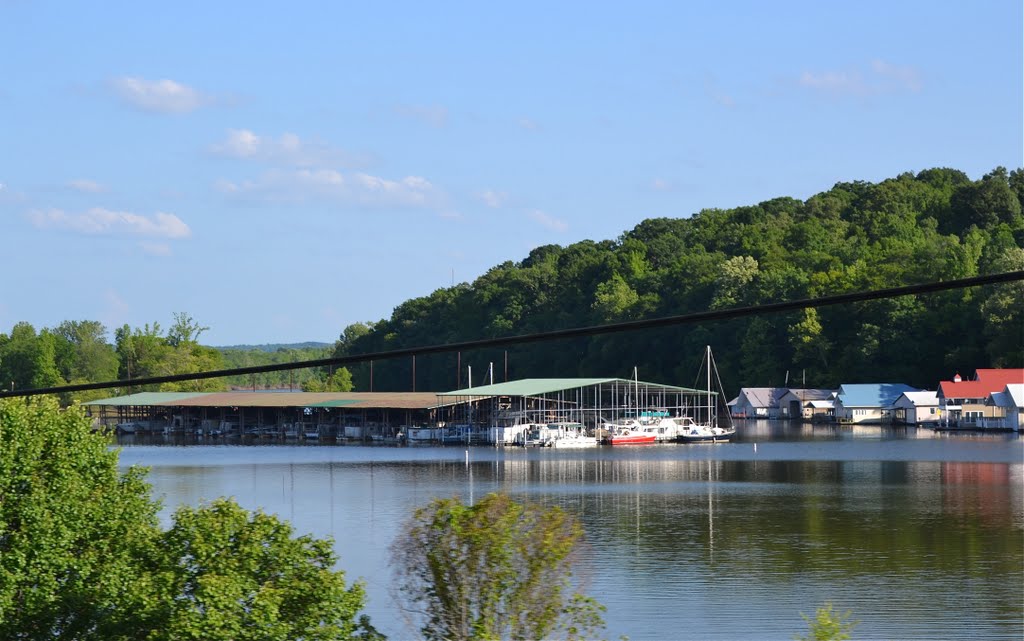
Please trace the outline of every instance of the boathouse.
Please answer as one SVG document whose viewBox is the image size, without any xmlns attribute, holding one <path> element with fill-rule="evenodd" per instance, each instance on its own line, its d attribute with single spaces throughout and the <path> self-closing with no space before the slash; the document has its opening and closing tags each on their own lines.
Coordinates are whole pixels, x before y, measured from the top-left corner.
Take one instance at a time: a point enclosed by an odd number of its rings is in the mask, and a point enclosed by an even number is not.
<svg viewBox="0 0 1024 641">
<path fill-rule="evenodd" d="M 882 423 L 892 420 L 893 405 L 900 396 L 907 392 L 921 391 L 903 383 L 869 383 L 867 384 L 845 384 L 840 386 L 835 403 L 835 415 L 840 424 Z"/>
<path fill-rule="evenodd" d="M 1007 385 L 1020 384 L 1024 383 L 1024 368 L 1006 368 L 1004 369 L 977 369 L 974 380 L 963 380 L 958 372 L 952 381 L 943 381 L 939 383 L 938 398 L 943 410 L 943 423 L 956 425 L 967 428 L 980 427 L 991 419 L 1001 418 L 1005 413 L 1001 408 L 988 402 L 991 394 L 1004 391 Z"/>
<path fill-rule="evenodd" d="M 123 433 L 150 433 L 271 437 L 377 439 L 397 438 L 403 427 L 446 420 L 445 409 L 435 393 L 347 392 L 261 392 L 189 393 L 145 392 L 83 403 L 96 423 L 112 427 Z"/>
<path fill-rule="evenodd" d="M 720 394 L 703 390 L 642 381 L 616 378 L 531 378 L 462 389 L 438 394 L 444 405 L 452 408 L 456 423 L 483 431 L 482 439 L 494 443 L 512 442 L 517 435 L 533 426 L 569 421 L 582 424 L 589 431 L 604 423 L 627 417 L 642 420 L 689 416 L 700 422 L 717 413 Z"/>
<path fill-rule="evenodd" d="M 942 414 L 936 391 L 920 391 L 918 392 L 903 392 L 892 405 L 892 417 L 894 422 L 911 425 L 929 425 L 933 426 L 940 421 Z"/>
</svg>

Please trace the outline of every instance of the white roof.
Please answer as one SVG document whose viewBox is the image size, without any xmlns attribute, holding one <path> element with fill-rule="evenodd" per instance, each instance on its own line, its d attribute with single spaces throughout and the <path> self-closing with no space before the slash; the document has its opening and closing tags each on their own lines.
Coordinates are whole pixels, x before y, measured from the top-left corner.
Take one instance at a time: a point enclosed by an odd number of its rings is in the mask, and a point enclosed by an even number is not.
<svg viewBox="0 0 1024 641">
<path fill-rule="evenodd" d="M 905 392 L 901 395 L 905 397 L 916 407 L 925 406 L 937 406 L 939 403 L 937 393 L 936 391 L 919 391 L 915 392 Z"/>
<path fill-rule="evenodd" d="M 1024 384 L 1008 384 L 1003 392 L 999 392 L 991 394 L 993 404 L 1000 407 L 1009 408 L 1024 408 Z"/>
<path fill-rule="evenodd" d="M 817 409 L 834 409 L 835 404 L 833 400 L 815 400 L 809 402 L 810 407 Z"/>
</svg>

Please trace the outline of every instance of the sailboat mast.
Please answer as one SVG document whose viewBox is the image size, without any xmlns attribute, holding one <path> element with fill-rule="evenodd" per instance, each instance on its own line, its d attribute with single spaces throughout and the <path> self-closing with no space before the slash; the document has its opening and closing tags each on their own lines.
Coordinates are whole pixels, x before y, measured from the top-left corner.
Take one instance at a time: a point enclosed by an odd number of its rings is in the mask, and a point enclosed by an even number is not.
<svg viewBox="0 0 1024 641">
<path fill-rule="evenodd" d="M 708 408 L 708 424 L 713 426 L 711 403 L 711 349 L 709 344 L 706 348 L 706 385 Z"/>
</svg>

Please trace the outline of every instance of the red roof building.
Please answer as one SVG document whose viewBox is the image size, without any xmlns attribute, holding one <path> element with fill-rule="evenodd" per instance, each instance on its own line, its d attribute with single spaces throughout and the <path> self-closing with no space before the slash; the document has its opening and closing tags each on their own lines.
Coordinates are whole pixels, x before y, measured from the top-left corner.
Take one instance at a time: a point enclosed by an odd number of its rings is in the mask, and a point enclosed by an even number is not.
<svg viewBox="0 0 1024 641">
<path fill-rule="evenodd" d="M 954 380 L 939 382 L 938 399 L 943 409 L 944 421 L 956 421 L 975 422 L 983 418 L 993 418 L 994 406 L 985 404 L 991 394 L 1001 392 L 1009 385 L 1024 383 L 1024 368 L 1007 369 L 977 369 L 974 380 L 962 380 L 958 373 Z"/>
</svg>

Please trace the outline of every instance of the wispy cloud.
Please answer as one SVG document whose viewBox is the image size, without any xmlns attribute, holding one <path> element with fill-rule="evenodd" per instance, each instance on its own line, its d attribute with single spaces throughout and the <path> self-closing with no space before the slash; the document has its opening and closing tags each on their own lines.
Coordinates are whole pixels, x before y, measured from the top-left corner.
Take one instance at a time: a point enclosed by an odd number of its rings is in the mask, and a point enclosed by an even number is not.
<svg viewBox="0 0 1024 641">
<path fill-rule="evenodd" d="M 661 192 L 669 192 L 674 190 L 673 184 L 666 180 L 659 178 L 655 178 L 650 182 L 649 186 L 651 190 Z"/>
<path fill-rule="evenodd" d="M 112 80 L 111 85 L 115 93 L 122 101 L 135 108 L 148 112 L 178 114 L 191 112 L 209 103 L 210 99 L 192 87 L 167 79 L 153 81 L 135 77 L 120 77 Z"/>
<path fill-rule="evenodd" d="M 504 205 L 508 198 L 508 194 L 504 192 L 500 192 L 492 190 L 486 190 L 477 194 L 477 197 L 487 206 L 491 208 L 499 208 Z"/>
<path fill-rule="evenodd" d="M 94 181 L 86 179 L 76 179 L 68 182 L 67 187 L 73 190 L 85 193 L 101 193 L 107 190 L 104 186 Z"/>
<path fill-rule="evenodd" d="M 248 129 L 229 129 L 224 140 L 209 146 L 210 153 L 225 157 L 248 160 L 256 160 L 271 164 L 303 166 L 326 165 L 340 165 L 346 167 L 364 165 L 366 161 L 320 141 L 302 140 L 297 134 L 285 133 L 276 138 L 260 135 Z"/>
<path fill-rule="evenodd" d="M 922 90 L 923 82 L 919 71 L 911 66 L 894 65 L 882 60 L 875 59 L 866 67 L 856 67 L 842 70 L 812 71 L 805 70 L 799 75 L 798 84 L 803 87 L 833 95 L 867 96 L 908 91 L 916 93 Z"/>
<path fill-rule="evenodd" d="M 449 112 L 446 107 L 439 105 L 426 106 L 414 105 L 400 105 L 395 107 L 395 112 L 402 117 L 411 119 L 426 123 L 431 127 L 440 128 L 447 126 L 449 116 Z"/>
<path fill-rule="evenodd" d="M 567 223 L 551 216 L 540 210 L 532 210 L 526 213 L 530 219 L 547 228 L 559 232 L 563 232 L 567 231 L 569 227 Z"/>
<path fill-rule="evenodd" d="M 320 200 L 345 205 L 376 206 L 423 207 L 436 206 L 441 200 L 441 193 L 427 180 L 418 176 L 409 176 L 394 180 L 357 172 L 345 174 L 334 169 L 301 169 L 287 171 L 270 169 L 255 180 L 236 182 L 222 180 L 216 186 L 221 192 L 235 198 L 261 200 L 272 202 L 305 202 L 311 200 Z"/>
<path fill-rule="evenodd" d="M 882 60 L 877 59 L 872 61 L 871 66 L 872 71 L 880 77 L 888 80 L 897 87 L 914 92 L 922 91 L 923 83 L 920 72 L 917 68 L 906 65 L 894 65 Z"/>
<path fill-rule="evenodd" d="M 125 212 L 116 212 L 101 208 L 93 208 L 84 213 L 72 214 L 56 209 L 29 212 L 28 216 L 33 225 L 40 229 L 56 229 L 91 235 L 132 235 L 171 239 L 181 239 L 191 236 L 191 229 L 177 215 L 166 213 L 157 213 L 149 216 Z"/>
</svg>

